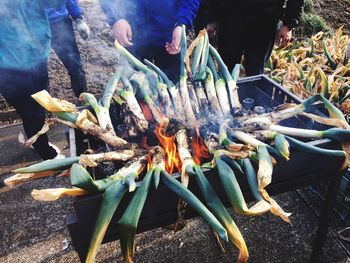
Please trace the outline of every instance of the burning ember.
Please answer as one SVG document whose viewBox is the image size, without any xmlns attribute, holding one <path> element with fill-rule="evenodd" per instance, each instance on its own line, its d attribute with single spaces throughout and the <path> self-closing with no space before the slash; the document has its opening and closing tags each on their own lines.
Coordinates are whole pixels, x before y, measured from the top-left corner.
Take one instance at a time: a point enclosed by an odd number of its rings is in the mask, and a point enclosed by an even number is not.
<svg viewBox="0 0 350 263">
<path fill-rule="evenodd" d="M 208 150 L 203 141 L 198 134 L 199 133 L 198 129 L 196 133 L 194 136 L 194 138 L 192 138 L 192 149 L 194 162 L 199 165 L 200 165 L 202 160 L 205 159 L 209 159 L 210 157 L 209 151 Z"/>
<path fill-rule="evenodd" d="M 166 136 L 165 132 L 165 128 L 166 122 L 162 122 L 155 130 L 155 134 L 159 141 L 165 152 L 165 168 L 168 173 L 173 173 L 175 166 L 179 172 L 180 170 L 181 172 L 181 161 L 179 157 L 179 155 L 176 148 L 175 140 L 175 136 Z"/>
<path fill-rule="evenodd" d="M 34 190 L 33 197 L 37 200 L 55 200 L 65 195 L 74 195 L 103 194 L 102 205 L 88 250 L 87 262 L 94 262 L 98 250 L 112 217 L 125 193 L 135 191 L 134 195 L 123 215 L 118 222 L 122 252 L 127 262 L 132 262 L 135 244 L 134 239 L 138 222 L 150 187 L 157 189 L 159 183 L 163 184 L 191 206 L 205 219 L 218 236 L 236 246 L 239 251 L 238 262 L 247 262 L 249 253 L 243 237 L 221 200 L 202 171 L 201 162 L 205 158 L 211 161 L 209 168 L 217 170 L 217 178 L 221 183 L 227 198 L 236 212 L 247 215 L 259 215 L 269 211 L 288 223 L 290 214 L 285 212 L 268 194 L 264 188 L 272 182 L 273 160 L 290 159 L 289 147 L 294 147 L 301 151 L 345 158 L 345 152 L 322 149 L 292 138 L 291 135 L 309 138 L 326 138 L 339 141 L 350 141 L 350 128 L 343 116 L 327 99 L 320 95 L 312 97 L 298 105 L 290 105 L 284 109 L 259 115 L 239 116 L 231 113 L 242 111 L 237 91 L 236 77 L 232 77 L 216 50 L 209 44 L 207 32 L 202 31 L 187 50 L 184 28 L 181 43 L 181 74 L 178 86 L 174 85 L 160 69 L 147 60 L 144 65 L 116 42 L 116 49 L 134 66 L 135 72 L 127 72 L 121 65 L 108 83 L 122 82 L 124 86 L 108 85 L 102 98 L 98 103 L 93 94 L 83 93 L 80 99 L 91 108 L 79 111 L 75 106 L 53 98 L 45 91 L 34 94 L 33 98 L 56 117 L 54 121 L 63 123 L 96 137 L 111 150 L 97 154 L 89 154 L 57 160 L 51 160 L 16 170 L 17 175 L 12 180 L 19 182 L 41 177 L 45 171 L 60 171 L 71 167 L 70 176 L 73 189 Z M 338 128 L 321 131 L 299 129 L 280 126 L 277 122 L 301 114 L 321 122 Z M 93 180 L 85 167 L 95 167 L 99 162 L 109 161 L 119 165 L 114 174 L 101 180 Z M 125 139 L 117 136 L 109 114 L 112 98 L 115 104 L 124 106 L 123 117 L 119 122 L 124 124 L 127 130 Z M 248 180 L 252 182 L 249 186 L 256 200 L 255 204 L 251 207 L 246 203 L 235 174 L 244 172 Z M 322 117 L 307 113 L 317 102 L 323 102 L 333 119 Z M 189 180 L 193 180 L 200 186 L 205 205 L 187 188 Z M 176 168 L 181 174 L 181 183 L 171 175 Z M 258 163 L 258 172 L 254 170 L 250 160 Z M 41 133 L 49 129 L 47 124 Z M 141 180 L 137 188 L 135 180 Z M 156 136 L 157 141 L 151 140 L 152 136 Z M 187 134 L 195 134 L 192 138 Z"/>
</svg>

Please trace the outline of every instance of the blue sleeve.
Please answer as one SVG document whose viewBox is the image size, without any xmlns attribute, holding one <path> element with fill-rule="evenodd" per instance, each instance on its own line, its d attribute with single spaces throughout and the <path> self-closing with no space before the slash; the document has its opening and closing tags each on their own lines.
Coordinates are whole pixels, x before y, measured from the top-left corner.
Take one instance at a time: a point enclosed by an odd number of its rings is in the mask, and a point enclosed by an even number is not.
<svg viewBox="0 0 350 263">
<path fill-rule="evenodd" d="M 66 0 L 43 0 L 40 2 L 43 8 L 45 9 L 50 8 L 54 8 L 56 9 L 61 7 L 65 4 Z"/>
<path fill-rule="evenodd" d="M 192 27 L 194 19 L 195 19 L 200 4 L 200 0 L 180 0 L 179 3 L 177 13 L 176 23 L 179 24 L 183 24 L 187 27 Z"/>
<path fill-rule="evenodd" d="M 112 26 L 120 19 L 125 19 L 129 21 L 132 19 L 132 16 L 136 15 L 137 11 L 136 12 L 138 3 L 139 5 L 139 0 L 99 0 L 100 4 L 101 7 L 107 18 L 107 23 Z"/>
<path fill-rule="evenodd" d="M 70 16 L 74 19 L 76 19 L 82 17 L 84 13 L 83 10 L 79 4 L 77 0 L 67 0 L 66 3 L 66 7 Z"/>
</svg>

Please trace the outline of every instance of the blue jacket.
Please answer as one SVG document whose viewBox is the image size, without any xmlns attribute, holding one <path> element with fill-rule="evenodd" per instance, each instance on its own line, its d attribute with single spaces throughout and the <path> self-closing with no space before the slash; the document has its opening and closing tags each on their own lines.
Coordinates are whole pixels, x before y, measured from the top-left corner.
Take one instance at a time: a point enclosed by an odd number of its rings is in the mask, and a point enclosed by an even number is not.
<svg viewBox="0 0 350 263">
<path fill-rule="evenodd" d="M 111 26 L 120 19 L 126 19 L 131 24 L 133 33 L 133 43 L 140 46 L 164 46 L 166 42 L 171 42 L 173 29 L 176 24 L 184 24 L 188 28 L 192 27 L 193 21 L 199 8 L 200 0 L 100 0 L 101 7 L 107 17 L 107 21 Z"/>
<path fill-rule="evenodd" d="M 0 69 L 28 70 L 35 66 L 43 61 L 46 61 L 51 48 L 51 33 L 46 8 L 57 8 L 61 6 L 65 3 L 65 0 L 1 0 L 0 15 Z"/>
<path fill-rule="evenodd" d="M 69 15 L 74 19 L 81 17 L 84 13 L 82 9 L 77 0 L 66 0 L 66 2 L 64 5 L 57 9 L 51 8 L 47 9 L 48 17 L 50 22 L 54 22 L 59 21 L 69 16 Z"/>
</svg>

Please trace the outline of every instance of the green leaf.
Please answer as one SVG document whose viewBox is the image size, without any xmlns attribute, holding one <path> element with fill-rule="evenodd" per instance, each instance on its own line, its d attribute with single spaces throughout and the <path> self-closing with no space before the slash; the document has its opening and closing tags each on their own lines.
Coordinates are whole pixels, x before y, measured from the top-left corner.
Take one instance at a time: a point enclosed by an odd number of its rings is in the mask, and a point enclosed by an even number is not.
<svg viewBox="0 0 350 263">
<path fill-rule="evenodd" d="M 250 160 L 248 158 L 244 158 L 246 159 L 243 159 L 244 172 L 246 176 L 248 183 L 248 184 L 253 195 L 256 200 L 259 201 L 263 200 L 263 198 L 259 191 L 259 189 L 257 181 L 257 176 L 255 171 L 252 165 Z"/>
<path fill-rule="evenodd" d="M 71 185 L 85 190 L 92 193 L 101 191 L 85 168 L 79 164 L 73 164 L 71 170 L 70 175 Z"/>
<path fill-rule="evenodd" d="M 205 219 L 214 230 L 223 240 L 228 241 L 227 233 L 225 229 L 216 218 L 201 202 L 195 195 L 186 188 L 178 181 L 170 176 L 166 171 L 162 171 L 161 176 L 161 181 L 171 190 L 183 199 Z"/>
<path fill-rule="evenodd" d="M 160 181 L 160 177 L 161 169 L 158 167 L 157 166 L 154 170 L 153 177 L 154 181 L 154 185 L 155 189 L 157 189 Z"/>
<path fill-rule="evenodd" d="M 95 259 L 98 249 L 102 242 L 107 229 L 110 222 L 115 212 L 127 189 L 128 188 L 119 181 L 114 181 L 106 190 L 103 195 L 103 200 L 100 209 L 95 227 L 92 236 L 88 250 L 86 261 L 88 263 L 95 262 Z"/>
<path fill-rule="evenodd" d="M 140 187 L 136 191 L 133 197 L 126 210 L 121 218 L 118 222 L 119 229 L 120 233 L 120 240 L 122 253 L 127 262 L 133 262 L 132 258 L 134 254 L 134 240 L 137 226 L 143 207 L 146 200 L 150 185 L 153 173 L 152 168 L 145 176 Z"/>
<path fill-rule="evenodd" d="M 239 256 L 240 260 L 245 259 L 241 262 L 245 262 L 248 258 L 248 251 L 244 240 L 237 226 L 227 211 L 224 205 L 211 185 L 203 173 L 199 166 L 195 165 L 193 168 L 196 174 L 195 178 L 200 189 L 208 206 L 213 213 L 219 220 L 226 230 L 229 240 L 236 245 L 240 252 Z"/>
<path fill-rule="evenodd" d="M 276 134 L 274 139 L 275 145 L 275 147 L 280 154 L 287 160 L 289 160 L 289 154 L 290 156 L 289 148 L 289 144 L 284 135 L 280 134 Z"/>
<path fill-rule="evenodd" d="M 63 159 L 54 159 L 48 160 L 35 164 L 31 165 L 27 167 L 21 168 L 14 170 L 15 173 L 32 173 L 45 171 L 58 170 L 64 170 L 70 167 L 73 163 L 77 163 L 79 161 L 79 157 L 67 157 Z"/>
<path fill-rule="evenodd" d="M 228 164 L 219 158 L 215 158 L 215 159 L 217 166 L 219 177 L 222 185 L 231 204 L 235 211 L 239 213 L 243 213 L 243 211 L 247 209 L 246 208 L 245 200 L 237 180 L 233 171 Z"/>
<path fill-rule="evenodd" d="M 285 137 L 288 141 L 291 147 L 292 147 L 298 150 L 309 153 L 326 155 L 342 157 L 345 157 L 345 155 L 344 151 L 336 150 L 330 150 L 317 147 L 298 140 L 288 136 L 285 136 Z"/>
</svg>

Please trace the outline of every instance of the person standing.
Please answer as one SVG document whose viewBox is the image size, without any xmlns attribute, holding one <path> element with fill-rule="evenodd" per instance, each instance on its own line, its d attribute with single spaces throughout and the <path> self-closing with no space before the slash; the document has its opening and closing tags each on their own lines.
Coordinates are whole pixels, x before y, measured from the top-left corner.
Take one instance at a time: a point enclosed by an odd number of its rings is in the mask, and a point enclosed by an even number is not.
<svg viewBox="0 0 350 263">
<path fill-rule="evenodd" d="M 159 0 L 131 0 L 127 1 L 117 0 L 100 0 L 101 6 L 107 17 L 107 22 L 111 25 L 113 34 L 115 38 L 122 46 L 126 47 L 137 57 L 142 60 L 146 58 L 152 61 L 162 69 L 163 69 L 170 79 L 174 81 L 178 80 L 180 72 L 180 47 L 182 24 L 187 28 L 191 28 L 201 0 L 169 0 L 165 1 Z"/>
<path fill-rule="evenodd" d="M 38 1 L 16 0 L 1 0 L 0 18 L 0 92 L 8 103 L 15 108 L 22 119 L 23 123 L 23 127 L 27 137 L 29 138 L 36 134 L 42 127 L 45 121 L 45 112 L 43 108 L 31 98 L 31 95 L 42 90 L 47 89 L 48 83 L 48 77 L 47 60 L 51 47 L 51 34 L 46 8 L 57 8 L 65 4 L 65 0 L 42 0 Z M 62 158 L 58 151 L 48 143 L 48 136 L 45 134 L 40 136 L 33 146 L 42 159 Z"/>
<path fill-rule="evenodd" d="M 51 46 L 66 68 L 70 77 L 71 82 L 71 86 L 75 96 L 79 98 L 79 95 L 87 90 L 86 79 L 86 75 L 82 64 L 79 50 L 76 41 L 73 28 L 72 20 L 74 21 L 77 29 L 82 39 L 86 40 L 90 34 L 89 28 L 84 20 L 84 13 L 77 0 L 67 0 L 59 9 L 51 8 L 47 9 L 50 25 L 52 37 Z"/>
<path fill-rule="evenodd" d="M 242 55 L 244 55 L 244 64 L 246 76 L 263 74 L 264 70 L 264 64 L 270 56 L 275 43 L 281 47 L 286 46 L 292 37 L 292 29 L 298 25 L 298 21 L 303 7 L 304 0 L 211 0 L 207 0 L 207 8 L 206 12 L 208 15 L 207 31 L 211 38 L 217 37 L 218 41 L 218 50 L 229 69 L 232 70 L 235 64 L 240 64 Z M 280 19 L 282 22 L 278 28 Z"/>
</svg>

